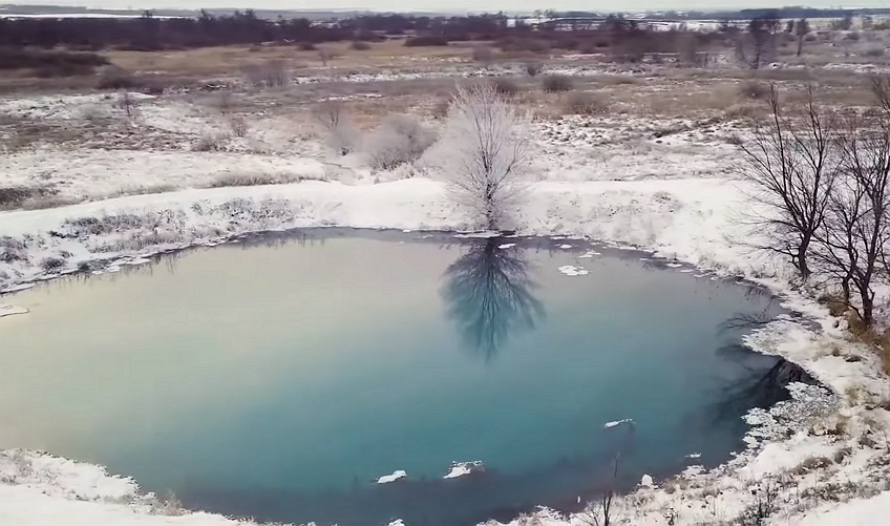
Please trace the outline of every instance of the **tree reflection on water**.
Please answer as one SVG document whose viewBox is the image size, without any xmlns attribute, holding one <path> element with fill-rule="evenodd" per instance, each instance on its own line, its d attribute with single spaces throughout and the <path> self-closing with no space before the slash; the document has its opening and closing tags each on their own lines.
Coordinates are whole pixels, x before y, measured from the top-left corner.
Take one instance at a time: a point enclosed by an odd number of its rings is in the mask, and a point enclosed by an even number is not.
<svg viewBox="0 0 890 526">
<path fill-rule="evenodd" d="M 494 358 L 513 333 L 534 328 L 536 323 L 546 315 L 543 305 L 532 292 L 537 286 L 530 277 L 529 266 L 520 249 L 499 249 L 506 242 L 504 238 L 489 238 L 483 242 L 472 244 L 467 253 L 458 259 L 446 269 L 441 294 L 446 303 L 449 318 L 455 321 L 460 332 L 463 345 L 489 362 Z"/>
</svg>

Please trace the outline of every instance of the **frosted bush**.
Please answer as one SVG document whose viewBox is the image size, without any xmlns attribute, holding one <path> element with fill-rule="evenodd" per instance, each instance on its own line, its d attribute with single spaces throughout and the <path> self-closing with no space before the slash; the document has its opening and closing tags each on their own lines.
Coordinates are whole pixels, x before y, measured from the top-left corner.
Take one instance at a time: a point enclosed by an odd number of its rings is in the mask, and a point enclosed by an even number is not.
<svg viewBox="0 0 890 526">
<path fill-rule="evenodd" d="M 435 142 L 437 137 L 435 131 L 421 123 L 417 118 L 406 115 L 395 115 L 386 118 L 369 140 L 367 147 L 367 153 L 372 167 L 376 169 L 392 169 L 401 165 L 415 161 Z"/>
<path fill-rule="evenodd" d="M 314 119 L 321 129 L 325 141 L 330 148 L 341 155 L 347 155 L 355 150 L 359 142 L 360 134 L 349 113 L 338 103 L 329 101 L 320 105 L 313 110 L 312 114 Z"/>
</svg>

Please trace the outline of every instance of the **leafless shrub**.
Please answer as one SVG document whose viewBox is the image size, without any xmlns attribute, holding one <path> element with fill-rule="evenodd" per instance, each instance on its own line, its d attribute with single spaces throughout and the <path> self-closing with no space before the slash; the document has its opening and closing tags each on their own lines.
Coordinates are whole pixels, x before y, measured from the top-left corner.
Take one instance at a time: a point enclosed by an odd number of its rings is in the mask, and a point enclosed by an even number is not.
<svg viewBox="0 0 890 526">
<path fill-rule="evenodd" d="M 76 198 L 56 195 L 42 195 L 30 197 L 21 203 L 21 209 L 26 210 L 38 210 L 63 207 L 79 203 L 81 200 Z"/>
<path fill-rule="evenodd" d="M 738 35 L 735 44 L 736 55 L 739 61 L 751 69 L 757 69 L 773 61 L 776 55 L 777 45 L 776 32 L 779 26 L 779 21 L 773 17 L 763 16 L 751 20 L 745 33 Z"/>
<path fill-rule="evenodd" d="M 256 173 L 254 174 L 224 174 L 219 176 L 212 181 L 209 186 L 210 188 L 231 187 L 254 186 L 285 184 L 303 181 L 305 178 L 283 174 L 274 174 Z"/>
<path fill-rule="evenodd" d="M 548 75 L 543 78 L 542 85 L 544 91 L 552 93 L 557 92 L 565 92 L 573 89 L 573 82 L 571 77 L 565 75 L 554 74 Z"/>
<path fill-rule="evenodd" d="M 236 104 L 235 95 L 233 91 L 228 89 L 223 89 L 216 93 L 211 95 L 210 104 L 224 114 L 228 114 L 232 112 Z"/>
<path fill-rule="evenodd" d="M 519 180 L 530 162 L 529 147 L 528 119 L 521 115 L 488 84 L 482 84 L 469 88 L 460 88 L 450 108 L 442 142 L 444 151 L 443 168 L 452 193 L 457 200 L 478 214 L 483 226 L 489 229 L 497 229 L 505 218 L 510 204 L 520 197 L 522 187 Z"/>
<path fill-rule="evenodd" d="M 689 67 L 695 67 L 702 68 L 708 66 L 711 60 L 710 54 L 706 51 L 702 51 L 702 44 L 698 35 L 693 33 L 687 33 L 678 39 L 677 46 L 678 61 L 682 65 Z"/>
<path fill-rule="evenodd" d="M 0 236 L 0 262 L 7 263 L 12 263 L 18 261 L 23 261 L 27 259 L 27 255 L 25 251 L 26 247 L 20 240 L 9 236 Z"/>
<path fill-rule="evenodd" d="M 120 90 L 135 89 L 139 87 L 137 80 L 132 73 L 122 68 L 114 66 L 110 66 L 103 70 L 95 87 L 100 90 Z"/>
<path fill-rule="evenodd" d="M 182 503 L 171 490 L 163 499 L 155 497 L 155 500 L 149 502 L 149 513 L 152 515 L 157 515 L 173 517 L 182 516 L 189 512 L 183 507 Z"/>
<path fill-rule="evenodd" d="M 29 210 L 51 208 L 73 204 L 76 200 L 59 196 L 56 190 L 38 186 L 37 187 L 15 186 L 13 187 L 0 187 L 0 210 L 7 210 L 22 209 Z"/>
<path fill-rule="evenodd" d="M 762 114 L 761 106 L 747 103 L 741 103 L 739 104 L 732 104 L 723 112 L 723 119 L 729 121 L 739 120 L 744 121 L 752 121 L 758 118 Z"/>
<path fill-rule="evenodd" d="M 239 115 L 235 115 L 230 118 L 228 122 L 234 137 L 242 138 L 246 137 L 249 129 L 249 125 L 247 120 L 243 116 Z"/>
<path fill-rule="evenodd" d="M 320 48 L 317 53 L 319 58 L 322 63 L 322 65 L 326 67 L 328 63 L 336 58 L 336 54 L 332 50 L 324 48 Z"/>
<path fill-rule="evenodd" d="M 136 109 L 137 101 L 129 91 L 123 91 L 118 94 L 115 103 L 115 107 L 122 110 L 126 115 L 128 119 L 133 120 L 137 115 L 137 107 Z"/>
<path fill-rule="evenodd" d="M 749 81 L 743 83 L 738 86 L 738 93 L 741 99 L 760 100 L 766 100 L 770 95 L 771 91 L 769 86 L 759 82 L 753 81 Z"/>
<path fill-rule="evenodd" d="M 608 112 L 608 106 L 606 102 L 595 93 L 580 91 L 571 93 L 566 97 L 564 105 L 564 112 L 569 114 L 582 115 L 601 115 Z"/>
<path fill-rule="evenodd" d="M 748 162 L 743 175 L 755 188 L 754 198 L 769 209 L 768 215 L 757 220 L 757 226 L 769 236 L 768 245 L 756 247 L 787 256 L 803 278 L 807 279 L 812 273 L 809 258 L 817 233 L 823 226 L 837 174 L 839 160 L 835 154 L 836 124 L 832 116 L 821 111 L 814 102 L 812 89 L 808 90 L 806 109 L 803 114 L 790 118 L 784 113 L 776 86 L 771 86 L 769 98 L 770 122 L 755 129 L 754 139 L 736 141 Z"/>
<path fill-rule="evenodd" d="M 539 75 L 543 71 L 544 67 L 542 63 L 538 62 L 529 62 L 524 65 L 524 69 L 526 73 L 529 77 L 535 77 Z"/>
<path fill-rule="evenodd" d="M 519 93 L 520 89 L 516 81 L 507 77 L 497 77 L 491 81 L 492 86 L 494 87 L 495 91 L 505 97 L 514 97 Z"/>
<path fill-rule="evenodd" d="M 83 119 L 92 124 L 97 124 L 104 123 L 111 118 L 110 109 L 107 105 L 95 104 L 90 104 L 79 108 L 79 114 Z"/>
<path fill-rule="evenodd" d="M 779 492 L 775 484 L 769 481 L 763 481 L 755 492 L 756 501 L 743 512 L 738 519 L 739 526 L 764 526 L 769 523 L 770 517 L 774 515 L 777 510 L 777 503 Z"/>
<path fill-rule="evenodd" d="M 487 67 L 494 61 L 494 51 L 491 47 L 485 46 L 474 46 L 472 52 L 472 59 L 477 62 L 481 63 Z"/>
<path fill-rule="evenodd" d="M 385 119 L 381 125 L 370 138 L 367 149 L 371 165 L 375 169 L 390 169 L 416 160 L 436 141 L 436 133 L 431 129 L 423 125 L 416 117 L 405 115 L 394 115 Z"/>
<path fill-rule="evenodd" d="M 257 88 L 265 88 L 286 86 L 290 84 L 290 74 L 284 61 L 270 61 L 263 64 L 250 65 L 243 68 L 243 72 L 245 79 L 250 86 Z"/>
<path fill-rule="evenodd" d="M 431 113 L 433 117 L 438 120 L 443 119 L 447 117 L 448 112 L 451 102 L 450 98 L 443 98 L 435 102 L 432 108 Z"/>
<path fill-rule="evenodd" d="M 875 58 L 876 57 L 880 57 L 884 55 L 887 49 L 882 45 L 871 45 L 865 47 L 860 51 L 860 55 L 862 56 Z"/>
<path fill-rule="evenodd" d="M 359 133 L 350 116 L 339 103 L 332 101 L 327 101 L 314 108 L 312 114 L 315 121 L 320 127 L 325 135 L 325 139 L 329 146 L 341 155 L 346 155 L 355 150 L 359 141 Z"/>
<path fill-rule="evenodd" d="M 193 144 L 191 150 L 199 152 L 206 152 L 223 151 L 231 138 L 228 134 L 209 132 L 201 135 Z"/>
<path fill-rule="evenodd" d="M 50 272 L 58 270 L 65 266 L 65 260 L 61 258 L 57 257 L 47 257 L 40 261 L 40 267 L 46 272 Z"/>
</svg>

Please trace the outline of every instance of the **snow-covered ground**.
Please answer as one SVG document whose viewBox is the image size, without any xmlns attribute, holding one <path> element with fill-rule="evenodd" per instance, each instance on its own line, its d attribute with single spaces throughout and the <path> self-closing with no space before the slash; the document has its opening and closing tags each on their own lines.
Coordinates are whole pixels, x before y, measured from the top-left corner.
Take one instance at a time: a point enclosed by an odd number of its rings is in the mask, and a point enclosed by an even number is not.
<svg viewBox="0 0 890 526">
<path fill-rule="evenodd" d="M 848 339 L 843 325 L 812 299 L 813 292 L 794 292 L 790 271 L 784 261 L 750 251 L 758 236 L 745 221 L 758 212 L 747 197 L 749 188 L 731 176 L 736 155 L 725 139 L 735 130 L 727 123 L 668 122 L 643 124 L 636 121 L 573 119 L 535 123 L 535 169 L 524 198 L 509 215 L 510 227 L 524 234 L 584 236 L 620 246 L 634 246 L 723 275 L 743 276 L 771 287 L 791 307 L 815 323 L 804 325 L 798 319 L 780 319 L 753 334 L 747 343 L 761 352 L 783 356 L 810 371 L 826 388 L 794 384 L 792 400 L 749 414 L 748 448 L 730 462 L 709 472 L 694 466 L 673 480 L 659 481 L 615 502 L 613 522 L 645 526 L 693 524 L 759 524 L 823 526 L 876 523 L 890 511 L 890 452 L 890 385 L 872 351 Z M 222 240 L 251 231 L 321 226 L 451 230 L 477 227 L 468 212 L 450 200 L 444 184 L 422 159 L 414 168 L 380 171 L 369 169 L 360 152 L 340 159 L 327 155 L 308 134 L 286 129 L 275 115 L 257 115 L 254 136 L 227 139 L 232 148 L 194 152 L 192 147 L 206 130 L 221 130 L 226 121 L 186 101 L 145 98 L 139 102 L 139 118 L 120 124 L 122 146 L 99 148 L 87 138 L 59 144 L 48 141 L 0 155 L 0 187 L 41 188 L 59 198 L 84 202 L 64 207 L 0 212 L 0 290 L 15 290 L 37 280 L 75 271 L 98 271 L 152 253 Z M 151 526 L 166 524 L 209 526 L 237 523 L 215 515 L 190 513 L 140 493 L 133 480 L 109 476 L 100 468 L 32 452 L 0 451 L 0 525 Z M 0 101 L 0 113 L 69 127 L 84 126 L 83 109 L 98 104 L 113 112 L 112 101 L 87 97 L 53 97 Z M 572 525 L 591 524 L 591 516 L 563 517 L 544 509 L 532 518 L 519 518 L 511 524 Z M 221 175 L 271 177 L 289 184 L 211 188 Z M 15 295 L 2 297 L 5 312 L 15 312 Z M 147 136 L 155 138 L 151 153 L 138 149 Z M 583 266 L 572 266 L 571 274 L 582 275 Z"/>
</svg>

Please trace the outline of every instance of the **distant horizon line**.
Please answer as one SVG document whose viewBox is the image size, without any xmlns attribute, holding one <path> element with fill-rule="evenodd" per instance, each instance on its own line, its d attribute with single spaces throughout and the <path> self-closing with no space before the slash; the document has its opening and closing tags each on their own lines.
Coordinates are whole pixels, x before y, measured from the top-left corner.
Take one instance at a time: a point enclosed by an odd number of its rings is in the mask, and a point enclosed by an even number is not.
<svg viewBox="0 0 890 526">
<path fill-rule="evenodd" d="M 551 9 L 515 10 L 446 9 L 397 10 L 372 7 L 299 8 L 249 7 L 218 6 L 189 8 L 183 7 L 100 7 L 63 3 L 30 4 L 10 3 L 0 3 L 0 9 L 15 7 L 32 9 L 49 8 L 70 8 L 87 11 L 127 12 L 162 11 L 199 12 L 203 10 L 222 11 L 244 11 L 248 10 L 301 13 L 361 13 L 365 12 L 378 13 L 407 14 L 442 14 L 446 13 L 487 14 L 501 13 L 512 14 L 532 14 L 536 11 L 547 11 Z M 737 11 L 753 9 L 773 9 L 777 10 L 790 9 L 837 10 L 890 9 L 890 5 L 886 7 L 845 6 L 815 7 L 804 4 L 791 4 L 777 7 L 727 7 L 718 9 L 696 8 L 672 8 L 627 10 L 605 9 L 552 9 L 557 12 L 618 13 L 654 13 L 671 11 L 676 13 L 697 12 L 705 14 Z"/>
</svg>

